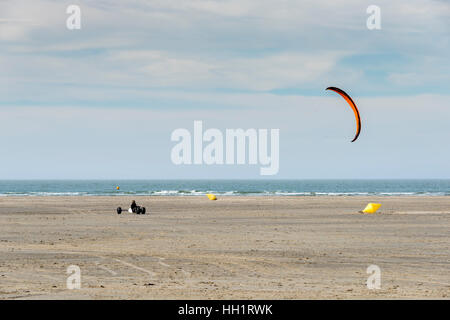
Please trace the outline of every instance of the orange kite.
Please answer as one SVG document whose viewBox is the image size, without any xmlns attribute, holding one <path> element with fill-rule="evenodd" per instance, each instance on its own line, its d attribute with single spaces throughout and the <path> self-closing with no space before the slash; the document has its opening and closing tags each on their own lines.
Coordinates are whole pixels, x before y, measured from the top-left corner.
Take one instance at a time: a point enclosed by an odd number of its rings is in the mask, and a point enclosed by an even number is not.
<svg viewBox="0 0 450 320">
<path fill-rule="evenodd" d="M 356 105 L 352 99 L 347 93 L 340 89 L 335 87 L 329 87 L 325 90 L 331 90 L 339 94 L 345 99 L 352 109 L 355 115 L 356 120 L 357 124 L 356 134 L 352 141 L 350 142 L 355 142 L 358 137 L 360 133 L 361 129 L 361 121 L 359 111 Z"/>
</svg>

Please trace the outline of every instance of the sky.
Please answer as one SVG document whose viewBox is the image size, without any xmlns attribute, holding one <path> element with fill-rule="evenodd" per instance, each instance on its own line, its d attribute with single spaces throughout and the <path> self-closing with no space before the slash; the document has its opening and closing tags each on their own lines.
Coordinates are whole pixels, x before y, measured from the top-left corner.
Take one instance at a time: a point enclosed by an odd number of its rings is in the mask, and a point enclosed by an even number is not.
<svg viewBox="0 0 450 320">
<path fill-rule="evenodd" d="M 153 1 L 129 0 L 44 1 L 0 0 L 0 141 L 2 148 L 0 179 L 206 179 L 227 178 L 270 179 L 389 178 L 450 178 L 450 63 L 450 5 L 449 1 L 417 0 L 404 1 L 364 0 L 269 1 L 265 0 L 157 0 Z M 201 120 L 205 128 L 229 129 L 244 128 L 280 129 L 280 162 L 278 174 L 271 176 L 260 176 L 260 165 L 175 165 L 171 160 L 171 150 L 177 144 L 170 139 L 174 129 L 185 128 L 192 132 L 194 120 Z M 355 120 L 352 111 L 341 97 L 324 89 L 335 85 L 350 94 L 360 109 L 362 130 L 357 142 L 350 143 L 355 133 Z M 81 10 L 81 30 L 68 30 L 66 8 L 77 4 Z M 381 30 L 368 30 L 366 23 L 370 15 L 366 11 L 370 4 L 381 8 Z"/>
</svg>

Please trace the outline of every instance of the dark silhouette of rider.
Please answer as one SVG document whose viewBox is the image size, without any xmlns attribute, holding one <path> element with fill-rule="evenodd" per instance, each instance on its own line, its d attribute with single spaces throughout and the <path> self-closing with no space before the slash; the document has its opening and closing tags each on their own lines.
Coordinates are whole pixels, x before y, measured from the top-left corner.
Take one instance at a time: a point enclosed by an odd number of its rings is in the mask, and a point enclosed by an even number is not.
<svg viewBox="0 0 450 320">
<path fill-rule="evenodd" d="M 137 205 L 135 201 L 136 200 L 133 200 L 130 207 L 132 210 L 132 212 L 136 212 L 135 211 L 137 207 Z"/>
</svg>

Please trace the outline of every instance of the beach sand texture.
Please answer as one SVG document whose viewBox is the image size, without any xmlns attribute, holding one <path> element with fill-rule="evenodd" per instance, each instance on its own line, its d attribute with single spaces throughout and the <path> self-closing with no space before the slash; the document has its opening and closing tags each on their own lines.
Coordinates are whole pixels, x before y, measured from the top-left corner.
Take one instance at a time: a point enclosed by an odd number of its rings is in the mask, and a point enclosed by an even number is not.
<svg viewBox="0 0 450 320">
<path fill-rule="evenodd" d="M 5 299 L 337 299 L 429 298 L 450 299 L 450 197 L 405 196 L 398 197 L 222 197 L 215 202 L 202 197 L 1 197 L 0 202 L 0 298 Z M 68 290 L 66 285 L 67 269 L 71 265 L 78 265 L 81 271 L 81 289 Z M 381 289 L 369 290 L 366 285 L 368 266 L 374 264 L 381 268 Z M 146 215 L 116 214 L 116 206 L 127 207 L 133 198 L 148 209 Z M 358 213 L 369 201 L 382 203 L 381 213 L 371 215 Z"/>
</svg>

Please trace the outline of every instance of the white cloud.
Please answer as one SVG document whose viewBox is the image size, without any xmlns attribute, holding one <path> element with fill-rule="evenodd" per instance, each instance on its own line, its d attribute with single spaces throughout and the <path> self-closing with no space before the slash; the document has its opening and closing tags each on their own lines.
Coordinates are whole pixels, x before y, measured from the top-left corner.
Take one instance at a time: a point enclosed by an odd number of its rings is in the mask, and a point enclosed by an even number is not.
<svg viewBox="0 0 450 320">
<path fill-rule="evenodd" d="M 320 77 L 333 69 L 338 59 L 345 54 L 337 52 L 331 52 L 312 55 L 308 54 L 291 53 L 273 54 L 255 58 L 229 58 L 219 59 L 212 57 L 205 58 L 193 56 L 180 58 L 175 54 L 158 51 L 128 51 L 122 50 L 109 56 L 109 59 L 115 63 L 119 62 L 138 74 L 143 73 L 147 76 L 146 83 L 152 85 L 194 87 L 200 85 L 205 88 L 212 87 L 258 90 L 270 90 L 288 86 L 297 86 Z"/>
<path fill-rule="evenodd" d="M 117 97 L 133 88 L 193 90 L 230 89 L 262 91 L 287 88 L 321 88 L 331 83 L 359 89 L 376 88 L 381 92 L 414 83 L 425 88 L 447 78 L 441 74 L 449 74 L 443 63 L 447 60 L 450 46 L 445 36 L 448 32 L 449 5 L 445 2 L 418 0 L 405 2 L 379 1 L 383 18 L 382 30 L 375 32 L 368 31 L 365 22 L 367 15 L 365 10 L 370 1 L 289 1 L 250 0 L 210 1 L 189 0 L 129 1 L 78 1 L 82 9 L 82 31 L 68 31 L 65 26 L 65 2 L 40 0 L 32 1 L 0 1 L 0 40 L 2 44 L 0 55 L 0 82 L 8 84 L 8 99 L 52 101 L 52 97 Z M 377 71 L 388 73 L 389 88 L 385 83 L 375 83 L 361 67 L 352 65 L 351 56 L 392 53 L 413 58 L 399 66 L 391 65 Z M 347 58 L 345 67 L 340 63 L 343 58 Z M 136 98 L 146 96 L 139 93 Z M 124 95 L 124 100 L 132 97 Z"/>
</svg>

